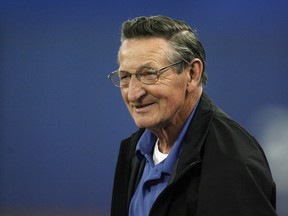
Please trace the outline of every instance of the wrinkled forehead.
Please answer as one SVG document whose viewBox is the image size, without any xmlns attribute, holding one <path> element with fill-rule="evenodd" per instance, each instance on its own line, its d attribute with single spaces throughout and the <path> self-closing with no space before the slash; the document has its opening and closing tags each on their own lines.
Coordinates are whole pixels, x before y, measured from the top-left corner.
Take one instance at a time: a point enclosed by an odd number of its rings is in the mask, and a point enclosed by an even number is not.
<svg viewBox="0 0 288 216">
<path fill-rule="evenodd" d="M 167 62 L 167 54 L 170 48 L 169 43 L 166 39 L 153 37 L 154 38 L 137 38 L 125 40 L 122 44 L 119 50 L 118 57 L 118 63 L 120 67 L 126 70 L 125 68 L 128 67 L 128 69 L 135 69 L 148 64 L 155 64 L 155 67 L 163 64 Z"/>
</svg>

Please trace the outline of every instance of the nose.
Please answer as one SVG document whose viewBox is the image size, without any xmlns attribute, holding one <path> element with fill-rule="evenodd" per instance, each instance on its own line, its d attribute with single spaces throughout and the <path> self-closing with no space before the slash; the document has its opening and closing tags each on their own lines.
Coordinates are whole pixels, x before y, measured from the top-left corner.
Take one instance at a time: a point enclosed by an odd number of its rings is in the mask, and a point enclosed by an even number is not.
<svg viewBox="0 0 288 216">
<path fill-rule="evenodd" d="M 130 81 L 128 88 L 128 100 L 131 102 L 135 102 L 140 99 L 140 98 L 146 94 L 146 90 L 143 87 L 143 83 L 139 80 L 135 77 L 137 76 L 131 76 Z"/>
</svg>

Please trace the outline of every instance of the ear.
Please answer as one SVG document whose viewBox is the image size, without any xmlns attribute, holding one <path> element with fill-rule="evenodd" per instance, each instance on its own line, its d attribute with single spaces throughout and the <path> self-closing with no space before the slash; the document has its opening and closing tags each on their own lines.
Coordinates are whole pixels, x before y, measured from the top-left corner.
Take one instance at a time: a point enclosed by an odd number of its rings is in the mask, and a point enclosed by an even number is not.
<svg viewBox="0 0 288 216">
<path fill-rule="evenodd" d="M 189 70 L 189 74 L 190 78 L 188 84 L 187 82 L 188 87 L 188 91 L 192 91 L 197 87 L 201 85 L 201 78 L 203 70 L 203 64 L 201 60 L 197 58 L 195 58 L 189 63 L 189 67 L 187 69 Z"/>
</svg>

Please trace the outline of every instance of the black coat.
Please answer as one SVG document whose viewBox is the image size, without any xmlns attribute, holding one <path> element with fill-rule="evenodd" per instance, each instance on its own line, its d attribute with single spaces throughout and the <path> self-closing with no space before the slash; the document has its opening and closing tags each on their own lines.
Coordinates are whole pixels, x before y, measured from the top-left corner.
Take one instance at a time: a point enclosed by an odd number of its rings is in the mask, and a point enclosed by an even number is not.
<svg viewBox="0 0 288 216">
<path fill-rule="evenodd" d="M 268 163 L 262 149 L 254 138 L 244 129 L 237 123 L 230 118 L 214 104 L 210 100 L 207 95 L 203 94 L 192 121 L 186 134 L 183 139 L 182 150 L 168 185 L 156 200 L 150 212 L 150 216 L 165 216 L 167 215 L 176 216 L 272 216 L 277 215 L 275 211 L 275 197 L 276 195 L 275 184 L 272 178 Z M 130 202 L 141 177 L 145 162 L 144 160 L 140 163 L 136 157 L 135 152 L 135 148 L 138 141 L 144 130 L 142 129 L 135 133 L 130 137 L 121 143 L 115 175 L 113 193 L 111 212 L 111 216 L 127 216 Z"/>
</svg>

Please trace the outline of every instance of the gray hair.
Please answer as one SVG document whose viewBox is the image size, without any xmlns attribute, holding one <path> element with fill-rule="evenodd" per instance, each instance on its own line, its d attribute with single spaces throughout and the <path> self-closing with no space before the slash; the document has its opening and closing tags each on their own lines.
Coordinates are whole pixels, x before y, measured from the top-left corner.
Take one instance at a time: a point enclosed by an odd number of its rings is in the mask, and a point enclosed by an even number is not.
<svg viewBox="0 0 288 216">
<path fill-rule="evenodd" d="M 174 61 L 184 60 L 186 62 L 190 62 L 194 58 L 198 58 L 202 61 L 203 65 L 203 70 L 201 80 L 202 85 L 206 84 L 208 77 L 205 71 L 205 61 L 206 57 L 204 48 L 201 43 L 197 36 L 195 31 L 193 31 L 189 25 L 182 21 L 163 16 L 150 16 L 148 17 L 142 16 L 129 20 L 125 21 L 122 25 L 121 38 L 121 42 L 122 42 L 128 39 L 136 38 L 155 37 L 159 37 L 164 38 L 169 41 L 171 46 L 172 50 L 167 56 L 168 60 L 172 63 Z M 181 64 L 177 70 L 183 71 L 185 65 Z"/>
</svg>

